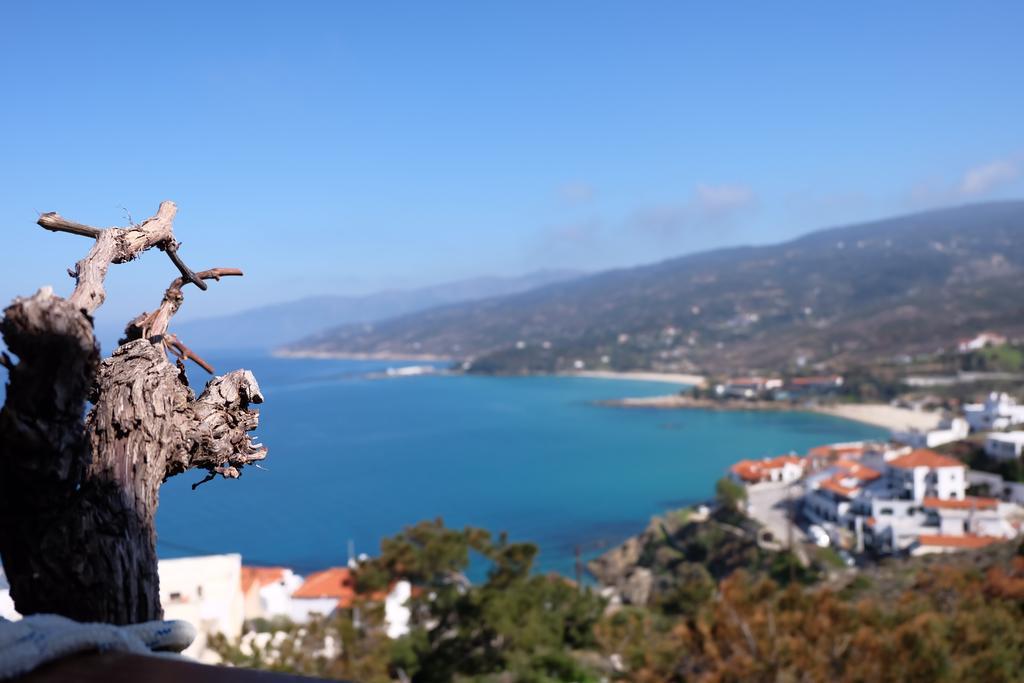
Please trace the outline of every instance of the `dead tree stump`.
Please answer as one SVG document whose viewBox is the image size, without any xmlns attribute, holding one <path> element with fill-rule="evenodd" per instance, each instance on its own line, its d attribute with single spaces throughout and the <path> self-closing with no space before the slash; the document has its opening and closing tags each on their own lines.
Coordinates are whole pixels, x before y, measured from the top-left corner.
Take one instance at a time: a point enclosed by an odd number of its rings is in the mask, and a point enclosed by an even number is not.
<svg viewBox="0 0 1024 683">
<path fill-rule="evenodd" d="M 4 310 L 0 331 L 16 362 L 4 353 L 0 360 L 9 370 L 6 400 L 0 415 L 0 553 L 17 609 L 23 614 L 55 613 L 79 620 L 123 624 L 161 618 L 154 523 L 161 485 L 167 478 L 193 468 L 207 470 L 208 477 L 238 478 L 243 467 L 266 457 L 266 448 L 252 443 L 249 433 L 258 425 L 258 413 L 249 406 L 263 401 L 253 374 L 240 370 L 212 379 L 197 399 L 188 384 L 183 361 L 190 358 L 212 373 L 212 369 L 166 329 L 183 300 L 182 288 L 190 282 L 206 290 L 205 280 L 243 274 L 235 268 L 193 272 L 179 258 L 173 233 L 174 203 L 164 202 L 155 216 L 133 226 L 99 229 L 68 221 L 55 214 L 42 214 L 38 224 L 49 230 L 67 232 L 96 239 L 87 256 L 71 271 L 77 286 L 66 301 L 45 287 L 33 296 L 17 299 Z M 172 282 L 158 308 L 129 322 L 124 339 L 110 357 L 101 361 L 90 315 L 104 302 L 103 282 L 110 263 L 127 263 L 154 246 L 166 252 L 182 276 Z"/>
</svg>

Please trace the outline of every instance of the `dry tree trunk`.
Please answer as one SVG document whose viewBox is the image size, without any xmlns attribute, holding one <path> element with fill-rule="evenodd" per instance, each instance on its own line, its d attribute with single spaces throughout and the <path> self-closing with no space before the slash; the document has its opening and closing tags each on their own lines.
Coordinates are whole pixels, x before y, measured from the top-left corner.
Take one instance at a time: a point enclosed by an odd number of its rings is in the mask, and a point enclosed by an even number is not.
<svg viewBox="0 0 1024 683">
<path fill-rule="evenodd" d="M 124 228 L 97 229 L 68 221 L 53 213 L 40 216 L 41 227 L 93 238 L 96 242 L 71 274 L 78 282 L 67 301 L 44 288 L 31 297 L 17 298 L 0 318 L 0 332 L 17 363 L 4 353 L 0 360 L 10 370 L 6 401 L 0 414 L 0 553 L 17 609 L 23 614 L 57 613 L 79 620 L 122 624 L 160 618 L 154 521 L 161 483 L 169 477 L 195 467 L 227 478 L 238 477 L 243 466 L 265 458 L 267 449 L 253 444 L 248 433 L 258 425 L 258 413 L 248 407 L 263 400 L 252 373 L 239 370 L 213 379 L 197 399 L 188 385 L 183 360 L 190 357 L 212 373 L 212 369 L 166 329 L 183 300 L 182 288 L 190 282 L 206 290 L 205 280 L 243 273 L 233 269 L 216 269 L 194 274 L 179 258 L 173 233 L 174 203 L 164 201 L 153 218 Z M 104 280 L 109 264 L 129 262 L 154 246 L 166 252 L 180 272 L 156 310 L 129 323 L 124 340 L 110 357 L 101 361 L 90 315 L 104 302 Z M 168 361 L 167 351 L 179 357 L 174 366 Z"/>
</svg>

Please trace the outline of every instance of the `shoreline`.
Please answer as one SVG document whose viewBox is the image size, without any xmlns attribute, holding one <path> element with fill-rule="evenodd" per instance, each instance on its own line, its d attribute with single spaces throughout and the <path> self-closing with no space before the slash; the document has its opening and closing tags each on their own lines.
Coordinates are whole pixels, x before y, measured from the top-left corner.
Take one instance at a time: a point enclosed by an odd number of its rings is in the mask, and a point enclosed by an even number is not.
<svg viewBox="0 0 1024 683">
<path fill-rule="evenodd" d="M 596 403 L 606 407 L 638 409 L 681 410 L 691 409 L 736 412 L 779 412 L 788 411 L 821 414 L 895 431 L 910 429 L 926 430 L 936 427 L 941 418 L 939 414 L 911 410 L 884 404 L 838 404 L 826 406 L 799 405 L 770 401 L 719 401 L 707 399 L 697 399 L 680 395 L 665 395 L 652 397 L 619 399 L 600 401 Z"/>
<path fill-rule="evenodd" d="M 295 351 L 284 349 L 272 350 L 270 356 L 277 358 L 293 358 L 323 360 L 373 360 L 396 361 L 443 362 L 454 362 L 456 359 L 430 354 L 397 354 L 385 352 L 365 353 L 345 353 L 325 351 Z"/>
<path fill-rule="evenodd" d="M 556 373 L 552 376 L 575 377 L 601 379 L 639 381 L 644 381 L 684 385 L 689 387 L 696 386 L 701 387 L 705 385 L 707 379 L 702 375 L 679 373 L 663 373 L 647 371 L 612 371 L 598 370 L 586 371 L 577 371 Z"/>
</svg>

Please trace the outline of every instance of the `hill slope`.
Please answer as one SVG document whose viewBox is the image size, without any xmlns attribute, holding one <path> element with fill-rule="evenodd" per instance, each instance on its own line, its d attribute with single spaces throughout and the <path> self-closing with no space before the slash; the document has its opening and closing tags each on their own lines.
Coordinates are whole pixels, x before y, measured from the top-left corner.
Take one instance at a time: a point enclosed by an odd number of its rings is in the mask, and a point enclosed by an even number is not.
<svg viewBox="0 0 1024 683">
<path fill-rule="evenodd" d="M 175 323 L 174 331 L 197 348 L 212 349 L 273 348 L 325 329 L 344 324 L 379 320 L 441 305 L 515 293 L 581 276 L 581 272 L 566 270 L 543 270 L 516 277 L 479 277 L 416 289 L 387 291 L 361 296 L 319 296 L 246 310 L 232 315 Z"/>
<path fill-rule="evenodd" d="M 956 337 L 989 328 L 1012 334 L 1024 332 L 1024 201 L 969 205 L 820 231 L 778 245 L 731 248 L 685 256 L 646 266 L 606 272 L 509 296 L 436 308 L 370 325 L 340 327 L 296 344 L 290 350 L 344 353 L 428 353 L 471 359 L 476 370 L 500 372 L 549 371 L 571 367 L 580 359 L 589 367 L 726 370 L 781 366 L 800 361 L 840 360 L 930 350 L 951 344 Z"/>
</svg>

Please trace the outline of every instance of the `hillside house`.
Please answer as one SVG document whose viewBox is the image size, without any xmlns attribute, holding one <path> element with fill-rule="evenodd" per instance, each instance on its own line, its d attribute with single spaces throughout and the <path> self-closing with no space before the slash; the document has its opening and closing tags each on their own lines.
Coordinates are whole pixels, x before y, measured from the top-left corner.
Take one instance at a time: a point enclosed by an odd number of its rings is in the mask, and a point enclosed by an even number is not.
<svg viewBox="0 0 1024 683">
<path fill-rule="evenodd" d="M 1019 459 L 1024 451 L 1024 431 L 1015 431 L 1006 433 L 993 433 L 988 436 L 985 443 L 984 451 L 989 457 L 1001 460 L 1008 460 Z"/>
<path fill-rule="evenodd" d="M 970 427 L 966 419 L 957 417 L 942 421 L 936 429 L 924 431 L 913 429 L 902 431 L 892 431 L 892 440 L 915 448 L 934 448 L 949 443 L 961 440 L 967 437 L 970 431 Z"/>
<path fill-rule="evenodd" d="M 346 567 L 333 567 L 309 575 L 299 588 L 291 594 L 290 618 L 297 623 L 306 623 L 314 614 L 328 616 L 338 609 L 351 609 L 356 599 L 355 580 L 352 570 Z"/>
<path fill-rule="evenodd" d="M 160 560 L 158 564 L 161 603 L 165 619 L 180 619 L 190 622 L 198 631 L 197 638 L 184 654 L 209 663 L 215 663 L 220 659 L 207 646 L 210 636 L 219 633 L 235 641 L 241 634 L 244 618 L 244 603 L 241 580 L 241 556 L 236 553 Z"/>
<path fill-rule="evenodd" d="M 918 449 L 888 462 L 888 485 L 897 498 L 914 500 L 920 502 L 929 497 L 945 500 L 952 499 L 964 499 L 966 489 L 966 466 L 960 461 L 927 449 Z"/>
<path fill-rule="evenodd" d="M 853 460 L 842 459 L 835 462 L 831 467 L 807 477 L 805 481 L 804 513 L 816 522 L 830 522 L 836 524 L 845 524 L 853 504 L 862 494 L 865 487 L 882 477 L 882 472 Z"/>
<path fill-rule="evenodd" d="M 970 426 L 972 431 L 1004 430 L 1019 424 L 1024 424 L 1024 407 L 1017 404 L 1016 400 L 1005 393 L 992 392 L 982 404 L 969 404 L 964 407 L 964 414 Z"/>
<path fill-rule="evenodd" d="M 759 377 L 753 377 L 733 378 L 715 387 L 716 394 L 725 398 L 734 398 L 751 400 L 763 397 L 769 392 L 780 388 L 784 385 L 782 379 Z"/>
<path fill-rule="evenodd" d="M 246 620 L 261 618 L 271 618 L 279 616 L 291 616 L 291 596 L 303 583 L 302 577 L 295 574 L 291 569 L 284 567 L 265 567 L 243 566 L 241 570 L 241 587 L 244 603 L 244 616 Z"/>
<path fill-rule="evenodd" d="M 968 535 L 962 536 L 948 536 L 936 534 L 921 534 L 910 548 L 910 555 L 915 556 L 930 554 L 958 552 L 983 548 L 994 543 L 999 542 L 998 538 Z"/>
<path fill-rule="evenodd" d="M 761 460 L 743 460 L 736 463 L 730 468 L 729 477 L 739 483 L 748 485 L 771 482 L 784 483 L 796 481 L 804 475 L 804 460 L 797 455 L 785 455 L 772 458 L 765 458 Z"/>
<path fill-rule="evenodd" d="M 983 332 L 972 338 L 962 339 L 958 341 L 958 349 L 959 353 L 968 353 L 989 347 L 1005 345 L 1008 339 L 1004 336 L 993 332 Z"/>
</svg>

